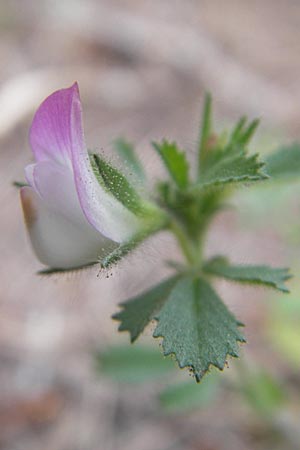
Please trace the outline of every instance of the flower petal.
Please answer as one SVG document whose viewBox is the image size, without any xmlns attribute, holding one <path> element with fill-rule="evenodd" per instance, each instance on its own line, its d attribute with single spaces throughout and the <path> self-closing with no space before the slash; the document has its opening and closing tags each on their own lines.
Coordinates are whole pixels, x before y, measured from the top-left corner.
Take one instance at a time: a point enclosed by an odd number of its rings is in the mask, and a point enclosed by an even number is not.
<svg viewBox="0 0 300 450">
<path fill-rule="evenodd" d="M 92 226 L 88 224 L 81 208 L 75 186 L 72 168 L 55 163 L 51 161 L 42 161 L 25 168 L 26 174 L 30 174 L 27 178 L 34 189 L 41 197 L 48 208 L 65 216 L 70 220 L 83 225 L 85 224 L 92 228 Z"/>
<path fill-rule="evenodd" d="M 70 88 L 58 90 L 45 99 L 38 109 L 35 115 L 31 126 L 29 138 L 31 147 L 35 157 L 36 161 L 53 160 L 61 163 L 70 165 L 71 151 L 71 126 L 77 126 L 75 127 L 82 130 L 81 118 L 78 116 L 79 122 L 71 124 L 71 114 L 73 99 L 74 95 L 78 97 L 78 86 L 75 82 Z"/>
<path fill-rule="evenodd" d="M 72 143 L 71 147 L 72 153 L 72 161 L 75 183 L 80 203 L 83 211 L 88 221 L 92 225 L 103 235 L 117 242 L 123 242 L 131 238 L 141 229 L 141 219 L 136 216 L 126 208 L 100 185 L 96 178 L 91 165 L 89 156 L 85 145 L 82 127 L 77 126 L 81 122 L 81 105 L 78 91 L 73 97 L 71 133 L 72 133 Z"/>
<path fill-rule="evenodd" d="M 42 263 L 53 268 L 70 269 L 86 265 L 97 261 L 102 255 L 106 254 L 114 248 L 114 244 L 102 236 L 86 222 L 82 226 L 69 220 L 65 216 L 54 211 L 47 207 L 43 201 L 35 191 L 29 187 L 23 187 L 21 190 L 21 199 L 25 220 L 33 248 L 37 256 Z"/>
</svg>

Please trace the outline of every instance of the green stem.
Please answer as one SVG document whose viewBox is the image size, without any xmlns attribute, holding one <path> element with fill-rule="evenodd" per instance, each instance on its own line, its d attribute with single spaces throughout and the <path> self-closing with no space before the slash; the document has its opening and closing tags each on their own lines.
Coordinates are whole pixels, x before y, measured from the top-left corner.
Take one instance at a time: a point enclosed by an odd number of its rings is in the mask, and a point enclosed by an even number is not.
<svg viewBox="0 0 300 450">
<path fill-rule="evenodd" d="M 175 236 L 184 255 L 187 261 L 190 266 L 199 267 L 201 262 L 202 257 L 200 243 L 199 241 L 195 242 L 195 241 L 189 238 L 189 237 L 182 227 L 176 222 L 172 221 L 170 225 L 171 230 Z"/>
</svg>

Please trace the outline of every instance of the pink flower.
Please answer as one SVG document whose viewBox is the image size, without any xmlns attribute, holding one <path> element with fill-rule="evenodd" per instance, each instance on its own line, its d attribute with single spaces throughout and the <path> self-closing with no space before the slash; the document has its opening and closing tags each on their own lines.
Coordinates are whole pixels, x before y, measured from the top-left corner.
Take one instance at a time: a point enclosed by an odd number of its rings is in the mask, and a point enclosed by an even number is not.
<svg viewBox="0 0 300 450">
<path fill-rule="evenodd" d="M 36 162 L 25 167 L 26 179 L 30 186 L 21 188 L 21 198 L 25 220 L 33 248 L 40 261 L 50 267 L 65 269 L 78 267 L 95 262 L 118 244 L 131 239 L 141 228 L 141 220 L 99 184 L 92 169 L 84 138 L 80 97 L 77 82 L 69 88 L 56 91 L 43 102 L 35 114 L 30 131 L 30 143 Z"/>
</svg>

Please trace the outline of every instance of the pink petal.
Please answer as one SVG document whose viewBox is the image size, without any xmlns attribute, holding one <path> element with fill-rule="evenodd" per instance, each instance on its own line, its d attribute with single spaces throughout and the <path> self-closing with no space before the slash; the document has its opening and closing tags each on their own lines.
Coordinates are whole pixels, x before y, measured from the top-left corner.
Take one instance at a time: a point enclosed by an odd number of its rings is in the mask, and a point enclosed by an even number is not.
<svg viewBox="0 0 300 450">
<path fill-rule="evenodd" d="M 31 147 L 35 157 L 36 161 L 51 160 L 70 165 L 72 139 L 71 127 L 74 126 L 82 131 L 81 117 L 77 117 L 78 121 L 72 124 L 72 106 L 74 97 L 79 98 L 78 87 L 76 82 L 70 88 L 62 89 L 55 92 L 45 99 L 38 109 L 35 115 L 31 126 L 29 138 Z"/>
</svg>

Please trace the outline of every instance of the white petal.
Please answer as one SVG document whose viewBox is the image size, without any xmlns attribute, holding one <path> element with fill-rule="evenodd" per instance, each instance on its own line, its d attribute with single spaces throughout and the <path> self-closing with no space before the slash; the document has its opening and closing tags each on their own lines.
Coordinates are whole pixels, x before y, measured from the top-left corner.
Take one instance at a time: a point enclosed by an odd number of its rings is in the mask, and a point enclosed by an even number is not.
<svg viewBox="0 0 300 450">
<path fill-rule="evenodd" d="M 42 263 L 51 267 L 65 269 L 71 269 L 97 261 L 99 257 L 107 253 L 114 248 L 114 244 L 102 236 L 86 222 L 82 224 L 75 223 L 71 221 L 65 216 L 47 207 L 43 201 L 35 191 L 29 187 L 23 187 L 21 190 L 21 198 L 25 220 L 33 248 L 37 256 Z"/>
<path fill-rule="evenodd" d="M 33 169 L 31 169 L 32 166 L 26 167 L 26 175 L 32 171 L 33 184 L 30 183 L 33 188 L 41 197 L 48 208 L 57 212 L 65 216 L 71 221 L 75 221 L 76 223 L 83 224 L 87 222 L 80 205 L 77 193 L 75 186 L 72 168 L 50 161 L 42 161 L 33 165 Z"/>
</svg>

